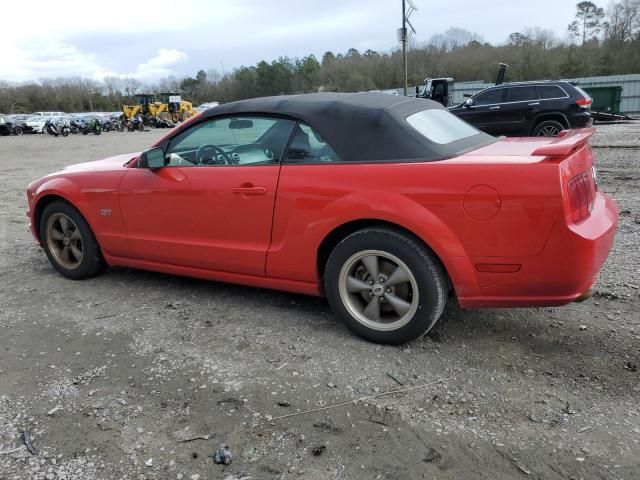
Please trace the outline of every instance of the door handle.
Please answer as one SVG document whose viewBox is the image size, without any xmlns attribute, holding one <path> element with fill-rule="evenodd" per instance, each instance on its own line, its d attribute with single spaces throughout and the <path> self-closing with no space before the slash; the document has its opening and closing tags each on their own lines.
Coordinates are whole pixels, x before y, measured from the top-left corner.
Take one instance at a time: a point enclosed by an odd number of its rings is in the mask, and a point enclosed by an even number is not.
<svg viewBox="0 0 640 480">
<path fill-rule="evenodd" d="M 240 187 L 236 187 L 232 188 L 232 192 L 237 194 L 252 195 L 263 195 L 267 193 L 267 189 L 265 187 L 255 186 L 242 186 Z"/>
<path fill-rule="evenodd" d="M 537 102 L 532 102 L 534 103 L 530 103 L 527 105 L 532 106 L 537 106 L 541 103 Z"/>
<path fill-rule="evenodd" d="M 488 108 L 490 109 L 488 110 L 496 110 L 501 108 L 498 106 L 493 106 Z"/>
</svg>

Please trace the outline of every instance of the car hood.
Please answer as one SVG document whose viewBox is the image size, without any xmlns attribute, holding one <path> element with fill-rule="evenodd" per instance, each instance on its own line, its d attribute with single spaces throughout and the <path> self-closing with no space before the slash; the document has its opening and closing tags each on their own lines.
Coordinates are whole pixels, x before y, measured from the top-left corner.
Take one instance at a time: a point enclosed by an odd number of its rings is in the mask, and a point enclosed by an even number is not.
<svg viewBox="0 0 640 480">
<path fill-rule="evenodd" d="M 125 167 L 125 165 L 135 158 L 139 156 L 141 152 L 133 152 L 105 158 L 100 160 L 81 163 L 68 166 L 64 168 L 62 172 L 95 172 L 104 171 L 119 170 Z"/>
</svg>

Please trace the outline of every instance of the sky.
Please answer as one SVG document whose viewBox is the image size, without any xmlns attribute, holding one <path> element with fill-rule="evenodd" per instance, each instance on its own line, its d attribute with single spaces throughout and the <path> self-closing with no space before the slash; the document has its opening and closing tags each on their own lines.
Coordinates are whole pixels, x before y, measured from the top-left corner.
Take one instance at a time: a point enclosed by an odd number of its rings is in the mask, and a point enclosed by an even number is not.
<svg viewBox="0 0 640 480">
<path fill-rule="evenodd" d="M 320 59 L 325 51 L 345 52 L 349 49 L 388 51 L 398 47 L 397 33 L 401 20 L 401 0 L 161 0 L 147 1 L 113 0 L 102 2 L 67 0 L 63 2 L 34 0 L 18 2 L 2 2 L 2 41 L 0 49 L 0 80 L 20 82 L 45 78 L 80 76 L 100 80 L 106 76 L 132 77 L 151 83 L 168 76 L 194 76 L 199 69 L 226 72 L 243 65 L 253 65 L 263 59 L 271 61 L 281 56 L 300 57 L 312 53 Z M 415 40 L 418 44 L 451 27 L 458 27 L 477 33 L 490 43 L 503 43 L 510 33 L 537 26 L 552 30 L 562 39 L 566 34 L 566 27 L 574 17 L 576 0 L 413 0 L 418 9 L 410 18 L 417 32 Z M 607 7 L 605 2 L 596 0 L 597 5 Z"/>
</svg>

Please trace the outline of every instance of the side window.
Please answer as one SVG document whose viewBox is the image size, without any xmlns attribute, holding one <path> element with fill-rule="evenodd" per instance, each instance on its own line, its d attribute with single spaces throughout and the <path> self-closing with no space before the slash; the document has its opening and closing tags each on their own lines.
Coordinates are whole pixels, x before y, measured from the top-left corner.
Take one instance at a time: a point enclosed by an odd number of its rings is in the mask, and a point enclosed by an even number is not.
<svg viewBox="0 0 640 480">
<path fill-rule="evenodd" d="M 537 88 L 541 99 L 546 99 L 563 98 L 567 96 L 565 92 L 558 86 L 552 85 L 545 85 L 539 86 Z"/>
<path fill-rule="evenodd" d="M 294 135 L 287 154 L 286 160 L 290 163 L 325 163 L 342 161 L 337 154 L 329 144 L 310 126 L 301 121 L 296 128 Z"/>
<path fill-rule="evenodd" d="M 504 101 L 503 96 L 505 89 L 498 88 L 500 89 L 494 89 L 478 94 L 473 100 L 473 105 L 480 106 L 500 103 Z"/>
<path fill-rule="evenodd" d="M 525 87 L 512 87 L 508 89 L 508 101 L 510 102 L 529 101 L 538 99 L 538 94 L 535 86 L 527 86 Z"/>
<path fill-rule="evenodd" d="M 233 116 L 217 119 L 212 119 L 195 125 L 173 138 L 170 142 L 165 154 L 165 165 L 170 166 L 212 166 L 262 164 L 279 164 L 288 140 L 296 121 L 288 119 L 253 116 Z"/>
</svg>

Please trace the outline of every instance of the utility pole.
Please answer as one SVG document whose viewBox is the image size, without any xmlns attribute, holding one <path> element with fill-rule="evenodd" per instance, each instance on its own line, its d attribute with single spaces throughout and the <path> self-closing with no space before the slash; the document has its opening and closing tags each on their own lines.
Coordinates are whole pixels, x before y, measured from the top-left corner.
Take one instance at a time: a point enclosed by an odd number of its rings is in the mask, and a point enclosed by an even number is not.
<svg viewBox="0 0 640 480">
<path fill-rule="evenodd" d="M 402 0 L 402 24 L 401 37 L 403 53 L 403 94 L 406 98 L 407 94 L 408 85 L 408 81 L 407 54 L 407 46 L 406 11 L 406 0 Z"/>
<path fill-rule="evenodd" d="M 414 35 L 416 32 L 409 20 L 409 18 L 413 12 L 417 10 L 417 8 L 412 0 L 402 0 L 402 26 L 398 33 L 399 33 L 399 38 L 402 43 L 403 65 L 403 92 L 404 96 L 407 96 L 408 84 L 408 60 L 407 56 L 408 42 L 408 38 L 407 23 Z M 406 3 L 409 2 L 409 7 L 407 10 Z"/>
</svg>

